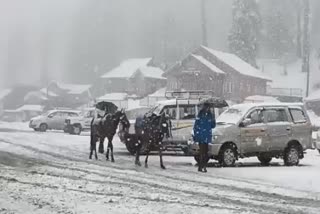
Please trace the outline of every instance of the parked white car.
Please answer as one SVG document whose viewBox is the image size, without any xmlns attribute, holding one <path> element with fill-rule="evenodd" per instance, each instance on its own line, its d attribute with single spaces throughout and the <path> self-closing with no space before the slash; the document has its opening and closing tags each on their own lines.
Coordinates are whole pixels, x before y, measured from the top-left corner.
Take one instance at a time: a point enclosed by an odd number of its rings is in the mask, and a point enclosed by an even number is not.
<svg viewBox="0 0 320 214">
<path fill-rule="evenodd" d="M 44 132 L 48 130 L 63 130 L 64 128 L 65 119 L 68 118 L 73 117 L 77 117 L 80 115 L 80 111 L 66 110 L 51 110 L 42 115 L 35 117 L 30 120 L 29 127 L 35 130 L 35 131 L 39 131 Z"/>
<path fill-rule="evenodd" d="M 90 129 L 91 122 L 95 114 L 95 110 L 94 108 L 91 108 L 84 110 L 79 116 L 75 117 L 69 117 L 65 119 L 64 127 L 64 131 L 67 133 L 76 135 L 80 135 L 82 131 L 89 131 Z"/>
</svg>

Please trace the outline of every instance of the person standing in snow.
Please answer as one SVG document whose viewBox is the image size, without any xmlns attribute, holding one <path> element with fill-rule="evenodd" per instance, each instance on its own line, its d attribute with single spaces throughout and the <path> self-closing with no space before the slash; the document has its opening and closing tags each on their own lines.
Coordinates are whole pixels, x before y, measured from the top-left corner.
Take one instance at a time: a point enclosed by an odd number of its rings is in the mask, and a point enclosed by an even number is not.
<svg viewBox="0 0 320 214">
<path fill-rule="evenodd" d="M 210 110 L 210 105 L 207 103 L 205 103 L 199 113 L 197 117 L 193 128 L 194 138 L 195 142 L 198 142 L 199 146 L 200 158 L 198 170 L 200 172 L 207 172 L 206 168 L 208 159 L 208 144 L 213 142 L 212 141 L 212 129 L 215 128 L 216 124 L 215 118 L 213 115 Z"/>
</svg>

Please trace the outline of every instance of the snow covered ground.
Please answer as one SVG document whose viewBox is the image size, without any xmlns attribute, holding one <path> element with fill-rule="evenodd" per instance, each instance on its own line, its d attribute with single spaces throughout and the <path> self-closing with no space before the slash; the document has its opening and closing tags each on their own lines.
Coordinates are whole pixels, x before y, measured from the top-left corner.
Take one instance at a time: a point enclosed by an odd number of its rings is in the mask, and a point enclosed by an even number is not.
<svg viewBox="0 0 320 214">
<path fill-rule="evenodd" d="M 240 160 L 236 168 L 222 168 L 216 167 L 215 162 L 211 162 L 207 174 L 198 173 L 193 158 L 173 155 L 166 155 L 164 159 L 167 170 L 160 170 L 158 156 L 150 156 L 149 161 L 149 169 L 134 166 L 134 157 L 128 155 L 124 146 L 117 138 L 114 142 L 116 163 L 106 162 L 104 155 L 99 155 L 99 160 L 89 160 L 89 137 L 86 133 L 80 136 L 74 136 L 58 132 L 38 133 L 24 127 L 12 126 L 7 129 L 3 123 L 0 127 L 0 213 L 143 213 L 268 213 L 320 213 L 320 154 L 316 151 L 308 151 L 299 167 L 284 167 L 281 160 L 274 160 L 269 167 L 262 167 L 256 158 Z"/>
</svg>

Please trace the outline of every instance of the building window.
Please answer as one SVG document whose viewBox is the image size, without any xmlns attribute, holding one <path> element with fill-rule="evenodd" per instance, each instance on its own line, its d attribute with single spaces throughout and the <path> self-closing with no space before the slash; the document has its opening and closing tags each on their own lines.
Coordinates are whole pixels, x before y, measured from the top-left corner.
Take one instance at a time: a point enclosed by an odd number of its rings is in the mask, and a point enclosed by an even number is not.
<svg viewBox="0 0 320 214">
<path fill-rule="evenodd" d="M 251 86 L 252 85 L 248 84 L 247 85 L 248 92 L 251 92 L 252 88 L 251 90 Z"/>
<path fill-rule="evenodd" d="M 232 93 L 233 91 L 234 86 L 232 82 L 230 81 L 226 81 L 224 84 L 224 88 L 223 86 L 224 90 L 224 93 Z"/>
<path fill-rule="evenodd" d="M 233 83 L 231 82 L 229 82 L 228 91 L 228 93 L 232 93 L 233 91 Z"/>
</svg>

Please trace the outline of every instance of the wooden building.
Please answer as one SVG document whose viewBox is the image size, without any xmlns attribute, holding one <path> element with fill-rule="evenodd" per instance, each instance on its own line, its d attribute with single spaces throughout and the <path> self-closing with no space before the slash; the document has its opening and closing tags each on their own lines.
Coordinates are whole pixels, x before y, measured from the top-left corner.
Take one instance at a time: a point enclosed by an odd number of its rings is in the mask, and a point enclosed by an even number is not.
<svg viewBox="0 0 320 214">
<path fill-rule="evenodd" d="M 100 84 L 102 84 L 102 89 L 101 87 L 102 94 L 109 93 L 127 93 L 131 95 L 134 94 L 140 97 L 142 97 L 152 93 L 165 86 L 166 84 L 166 79 L 162 76 L 164 72 L 159 68 L 158 68 L 153 65 L 152 58 L 144 58 L 140 59 L 129 59 L 124 61 L 117 67 L 106 73 L 102 76 L 102 80 Z"/>
<path fill-rule="evenodd" d="M 260 71 L 233 54 L 217 51 L 204 46 L 201 46 L 168 70 L 164 75 L 167 79 L 167 86 L 168 90 L 212 90 L 219 97 L 236 102 L 242 102 L 247 97 L 253 95 L 266 95 L 267 91 L 267 83 L 272 80 L 269 78 Z"/>
</svg>

